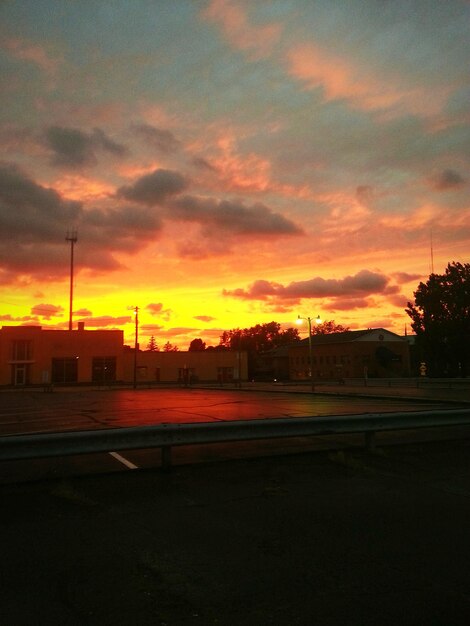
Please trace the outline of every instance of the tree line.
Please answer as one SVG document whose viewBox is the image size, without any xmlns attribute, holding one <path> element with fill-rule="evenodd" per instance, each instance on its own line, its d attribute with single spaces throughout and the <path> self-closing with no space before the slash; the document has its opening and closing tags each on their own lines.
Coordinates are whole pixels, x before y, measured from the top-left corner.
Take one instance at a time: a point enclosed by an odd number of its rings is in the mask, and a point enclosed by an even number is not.
<svg viewBox="0 0 470 626">
<path fill-rule="evenodd" d="M 419 360 L 426 364 L 427 376 L 468 376 L 470 364 L 470 263 L 451 262 L 447 265 L 444 274 L 431 274 L 426 282 L 420 282 L 414 294 L 414 302 L 409 302 L 405 311 L 411 319 L 411 325 L 416 337 L 416 348 Z M 246 328 L 236 328 L 222 332 L 217 346 L 209 346 L 200 338 L 195 338 L 189 343 L 188 351 L 230 350 L 247 352 L 249 374 L 254 371 L 258 355 L 280 347 L 290 345 L 301 341 L 298 328 L 282 329 L 280 323 L 273 321 Z M 350 329 L 331 320 L 311 327 L 311 335 L 338 333 Z M 153 335 L 147 346 L 147 350 L 154 351 L 160 350 Z M 177 351 L 178 347 L 166 342 L 161 350 L 165 352 Z"/>
</svg>

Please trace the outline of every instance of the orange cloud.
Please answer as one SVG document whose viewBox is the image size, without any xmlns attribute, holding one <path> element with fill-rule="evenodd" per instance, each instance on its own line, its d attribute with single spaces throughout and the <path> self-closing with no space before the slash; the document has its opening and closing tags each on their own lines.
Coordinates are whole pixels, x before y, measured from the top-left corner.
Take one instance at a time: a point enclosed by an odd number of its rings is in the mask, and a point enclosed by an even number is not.
<svg viewBox="0 0 470 626">
<path fill-rule="evenodd" d="M 54 74 L 58 66 L 58 61 L 50 56 L 43 46 L 16 38 L 11 38 L 4 42 L 3 47 L 9 51 L 12 56 L 18 59 L 31 62 L 33 63 L 43 70 L 50 74 Z"/>
<path fill-rule="evenodd" d="M 100 199 L 105 199 L 114 193 L 115 187 L 102 180 L 94 179 L 80 175 L 71 174 L 61 176 L 61 178 L 52 182 L 51 186 L 57 190 L 62 196 L 72 200 L 83 201 L 94 201 Z"/>
<path fill-rule="evenodd" d="M 255 59 L 269 56 L 274 46 L 278 42 L 281 32 L 281 25 L 273 23 L 257 26 L 251 25 L 244 10 L 232 1 L 224 0 L 212 0 L 209 5 L 203 12 L 203 16 L 209 20 L 220 25 L 226 38 L 234 48 L 249 52 L 251 57 Z"/>
<path fill-rule="evenodd" d="M 346 100 L 356 107 L 365 110 L 376 110 L 403 107 L 414 113 L 429 114 L 436 114 L 440 112 L 450 90 L 426 90 L 422 87 L 407 86 L 406 82 L 396 76 L 389 76 L 386 82 L 383 77 L 375 74 L 370 67 L 343 56 L 333 54 L 312 43 L 305 43 L 292 48 L 288 55 L 289 73 L 312 89 L 322 87 L 325 101 Z"/>
</svg>

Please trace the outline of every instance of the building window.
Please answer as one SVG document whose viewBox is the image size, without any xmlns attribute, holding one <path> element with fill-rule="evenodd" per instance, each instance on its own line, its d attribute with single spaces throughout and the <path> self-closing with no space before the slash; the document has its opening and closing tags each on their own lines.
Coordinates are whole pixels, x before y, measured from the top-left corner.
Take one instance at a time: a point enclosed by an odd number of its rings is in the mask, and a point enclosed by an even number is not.
<svg viewBox="0 0 470 626">
<path fill-rule="evenodd" d="M 67 358 L 52 358 L 51 379 L 52 383 L 76 383 L 78 379 L 78 357 L 71 357 Z"/>
<path fill-rule="evenodd" d="M 232 367 L 218 367 L 218 380 L 220 383 L 233 381 L 233 374 L 234 368 Z"/>
<path fill-rule="evenodd" d="M 181 383 L 187 384 L 196 380 L 196 372 L 195 368 L 178 368 L 178 382 Z"/>
<path fill-rule="evenodd" d="M 137 366 L 136 369 L 137 380 L 139 380 L 143 381 L 147 380 L 148 374 L 148 370 L 147 366 Z"/>
<path fill-rule="evenodd" d="M 28 340 L 17 340 L 13 341 L 12 350 L 12 361 L 26 361 L 31 360 L 32 354 L 32 341 Z"/>
<path fill-rule="evenodd" d="M 93 357 L 92 364 L 92 382 L 102 383 L 113 382 L 116 380 L 116 357 Z"/>
<path fill-rule="evenodd" d="M 30 364 L 26 363 L 17 363 L 11 365 L 11 383 L 16 386 L 27 385 L 30 383 Z"/>
</svg>

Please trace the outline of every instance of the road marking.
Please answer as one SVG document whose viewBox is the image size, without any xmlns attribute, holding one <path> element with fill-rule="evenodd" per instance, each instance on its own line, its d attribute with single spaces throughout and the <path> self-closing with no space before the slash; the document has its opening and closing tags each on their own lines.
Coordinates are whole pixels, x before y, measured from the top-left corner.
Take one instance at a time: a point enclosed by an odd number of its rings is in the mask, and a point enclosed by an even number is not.
<svg viewBox="0 0 470 626">
<path fill-rule="evenodd" d="M 123 464 L 130 469 L 138 469 L 138 466 L 135 465 L 131 462 L 119 454 L 120 453 L 113 452 L 108 453 L 112 456 L 117 460 Z"/>
</svg>

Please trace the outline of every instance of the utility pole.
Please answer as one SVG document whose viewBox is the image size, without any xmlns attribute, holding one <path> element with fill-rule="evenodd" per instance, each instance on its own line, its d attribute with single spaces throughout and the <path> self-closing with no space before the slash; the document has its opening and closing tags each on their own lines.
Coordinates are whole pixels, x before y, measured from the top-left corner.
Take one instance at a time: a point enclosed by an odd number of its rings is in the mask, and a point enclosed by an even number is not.
<svg viewBox="0 0 470 626">
<path fill-rule="evenodd" d="M 138 314 L 139 308 L 137 305 L 134 309 L 135 321 L 135 334 L 134 357 L 134 367 L 133 384 L 133 388 L 136 389 L 137 385 L 137 354 L 139 346 L 138 341 Z"/>
<path fill-rule="evenodd" d="M 78 239 L 76 230 L 71 231 L 67 231 L 65 240 L 70 242 L 71 251 L 70 260 L 70 290 L 69 313 L 69 331 L 72 331 L 73 292 L 73 283 L 74 261 L 74 246 Z"/>
</svg>

